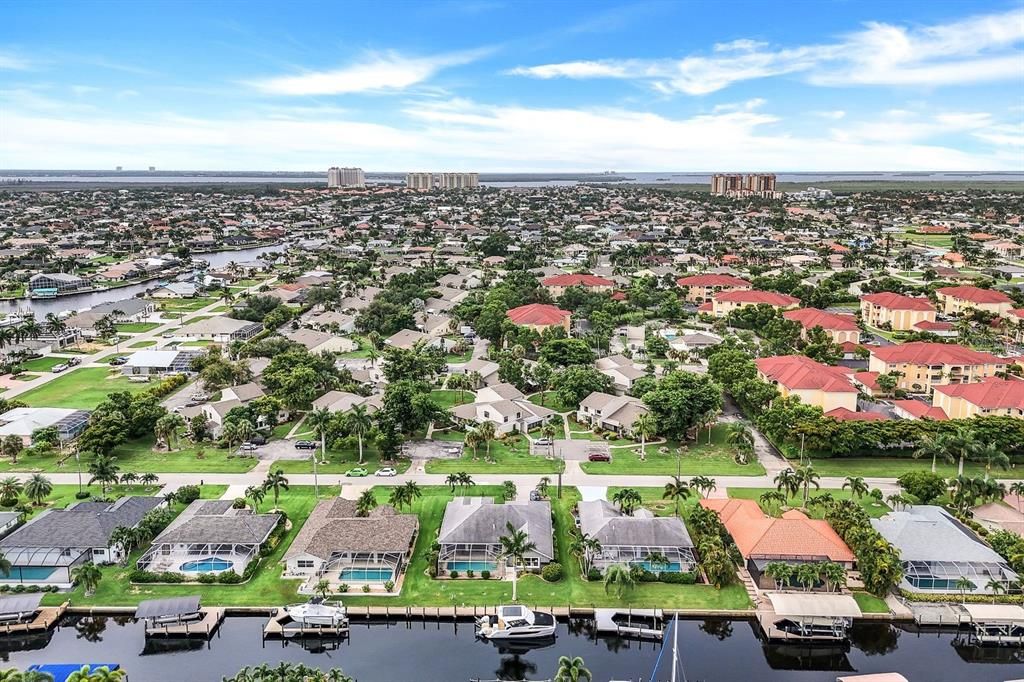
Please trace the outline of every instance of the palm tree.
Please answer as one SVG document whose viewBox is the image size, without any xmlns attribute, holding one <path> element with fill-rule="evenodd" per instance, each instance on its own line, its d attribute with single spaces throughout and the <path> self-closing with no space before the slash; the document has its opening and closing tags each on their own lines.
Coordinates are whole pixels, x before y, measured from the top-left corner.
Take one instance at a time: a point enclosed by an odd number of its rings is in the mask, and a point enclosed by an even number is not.
<svg viewBox="0 0 1024 682">
<path fill-rule="evenodd" d="M 819 566 L 814 563 L 799 563 L 795 569 L 795 576 L 798 582 L 803 586 L 805 590 L 810 590 L 818 581 L 820 577 L 820 573 Z"/>
<path fill-rule="evenodd" d="M 457 474 L 459 486 L 465 490 L 476 485 L 476 484 L 472 477 L 469 473 L 465 472 L 458 472 Z"/>
<path fill-rule="evenodd" d="M 321 599 L 326 599 L 331 592 L 331 584 L 329 580 L 325 578 L 321 578 L 315 585 L 313 590 L 316 595 L 320 596 Z"/>
<path fill-rule="evenodd" d="M 651 551 L 643 558 L 652 573 L 660 573 L 662 568 L 669 566 L 670 562 L 664 553 L 657 551 Z"/>
<path fill-rule="evenodd" d="M 573 540 L 569 551 L 578 558 L 583 576 L 586 577 L 589 573 L 593 565 L 593 559 L 601 552 L 602 548 L 601 543 L 595 538 L 585 533 L 581 533 L 572 535 Z"/>
<path fill-rule="evenodd" d="M 277 509 L 279 502 L 279 496 L 282 489 L 288 492 L 289 488 L 288 480 L 284 475 L 283 469 L 278 468 L 277 470 L 269 473 L 263 484 L 264 489 L 273 491 L 275 510 Z"/>
<path fill-rule="evenodd" d="M 657 436 L 657 426 L 656 421 L 650 413 L 642 413 L 637 417 L 632 426 L 633 437 L 640 436 L 640 460 L 645 460 L 646 454 L 646 439 Z"/>
<path fill-rule="evenodd" d="M 138 475 L 133 472 L 126 472 L 120 476 L 120 481 L 121 485 L 128 486 L 134 484 L 138 479 Z"/>
<path fill-rule="evenodd" d="M 690 479 L 690 487 L 699 491 L 700 491 L 702 497 L 707 498 L 717 487 L 715 479 L 707 476 L 696 476 Z"/>
<path fill-rule="evenodd" d="M 102 491 L 104 495 L 108 492 L 111 485 L 116 485 L 119 481 L 119 468 L 116 463 L 116 457 L 105 455 L 97 455 L 89 465 L 88 470 L 91 475 L 88 485 L 92 485 L 95 481 L 101 483 Z"/>
<path fill-rule="evenodd" d="M 460 485 L 460 478 L 459 474 L 453 472 L 446 477 L 445 482 L 449 487 L 451 492 L 454 493 L 456 486 Z"/>
<path fill-rule="evenodd" d="M 122 526 L 117 526 L 111 533 L 110 541 L 112 545 L 116 545 L 120 547 L 122 555 L 122 562 L 127 563 L 128 557 L 134 546 L 137 538 L 133 528 Z"/>
<path fill-rule="evenodd" d="M 149 472 L 141 475 L 140 480 L 141 484 L 148 487 L 156 485 L 159 481 L 159 478 L 157 474 Z"/>
<path fill-rule="evenodd" d="M 67 682 L 122 682 L 127 679 L 126 674 L 121 668 L 112 670 L 107 666 L 101 666 L 94 668 L 90 668 L 90 665 L 86 664 L 80 669 L 73 672 L 67 677 Z"/>
<path fill-rule="evenodd" d="M 842 490 L 849 488 L 852 497 L 859 500 L 870 491 L 863 477 L 855 476 L 846 477 L 842 486 Z"/>
<path fill-rule="evenodd" d="M 170 452 L 178 439 L 178 431 L 185 426 L 185 419 L 179 414 L 171 412 L 158 419 L 154 427 L 154 431 L 157 438 L 165 442 Z"/>
<path fill-rule="evenodd" d="M 321 408 L 312 411 L 307 415 L 305 421 L 320 439 L 320 457 L 326 462 L 326 434 L 332 422 L 332 414 L 325 408 Z M 314 482 L 314 497 L 319 499 L 318 471 L 317 466 L 317 454 L 314 450 L 312 454 Z"/>
<path fill-rule="evenodd" d="M 606 569 L 604 577 L 604 587 L 606 593 L 614 591 L 616 597 L 621 599 L 624 593 L 636 585 L 636 578 L 631 568 L 624 564 L 613 564 Z"/>
<path fill-rule="evenodd" d="M 961 594 L 963 603 L 966 603 L 966 591 L 974 588 L 975 586 L 969 579 L 963 576 L 960 576 L 955 583 L 955 587 Z"/>
<path fill-rule="evenodd" d="M 11 562 L 6 558 L 7 557 L 0 552 L 0 573 L 5 577 L 9 576 L 13 566 Z"/>
<path fill-rule="evenodd" d="M 985 462 L 985 480 L 989 479 L 993 464 L 1005 470 L 1009 468 L 1010 462 L 1009 458 L 1001 448 L 995 442 L 991 442 L 984 445 L 978 453 L 978 458 Z"/>
<path fill-rule="evenodd" d="M 36 506 L 42 506 L 43 502 L 53 491 L 53 485 L 50 480 L 41 474 L 37 473 L 31 476 L 24 486 L 24 491 L 29 500 Z"/>
<path fill-rule="evenodd" d="M 623 488 L 616 491 L 611 500 L 619 505 L 620 511 L 627 515 L 631 515 L 634 510 L 642 503 L 642 498 L 637 490 L 630 488 Z"/>
<path fill-rule="evenodd" d="M 803 506 L 806 507 L 809 493 L 809 488 L 812 484 L 816 489 L 820 489 L 820 485 L 819 481 L 820 477 L 813 469 L 811 465 L 796 468 L 794 473 L 803 491 Z"/>
<path fill-rule="evenodd" d="M 358 441 L 358 464 L 362 465 L 364 460 L 363 449 L 363 441 L 365 434 L 369 432 L 372 427 L 372 419 L 364 405 L 356 405 L 350 411 L 345 418 L 348 427 L 351 432 L 356 434 Z"/>
<path fill-rule="evenodd" d="M 464 441 L 466 446 L 472 449 L 474 461 L 477 459 L 477 447 L 481 444 L 482 440 L 478 432 L 474 429 L 467 432 Z"/>
<path fill-rule="evenodd" d="M 507 522 L 506 527 L 507 534 L 499 537 L 500 550 L 497 559 L 507 561 L 511 560 L 512 568 L 512 583 L 513 589 L 512 600 L 517 601 L 517 585 L 516 576 L 517 568 L 525 562 L 524 555 L 536 549 L 536 544 L 530 540 L 527 531 L 517 529 L 511 522 Z"/>
<path fill-rule="evenodd" d="M 674 501 L 675 511 L 677 517 L 681 516 L 680 507 L 680 501 L 685 500 L 689 497 L 690 487 L 685 481 L 678 477 L 673 476 L 671 482 L 665 484 L 662 496 L 663 499 L 670 499 Z"/>
<path fill-rule="evenodd" d="M 789 500 L 786 494 L 782 492 L 772 490 L 774 491 L 767 491 L 761 495 L 760 494 L 759 501 L 763 507 L 776 506 L 780 509 Z"/>
<path fill-rule="evenodd" d="M 356 507 L 356 515 L 360 517 L 367 517 L 372 510 L 378 506 L 376 497 L 373 491 L 369 489 L 362 492 L 357 500 Z"/>
<path fill-rule="evenodd" d="M 240 425 L 238 420 L 232 419 L 224 422 L 221 428 L 221 437 L 225 442 L 228 449 L 230 450 L 236 442 L 242 442 Z"/>
<path fill-rule="evenodd" d="M 17 501 L 23 489 L 22 483 L 15 477 L 6 477 L 0 481 L 0 504 L 9 507 L 14 505 Z"/>
<path fill-rule="evenodd" d="M 1021 501 L 1024 496 L 1024 481 L 1016 481 L 1009 488 L 1010 493 L 1017 496 L 1017 509 L 1018 513 L 1021 513 Z"/>
<path fill-rule="evenodd" d="M 496 428 L 494 423 L 490 421 L 484 421 L 478 425 L 475 430 L 486 447 L 486 456 L 489 461 L 490 459 L 490 446 L 491 442 L 496 436 Z"/>
<path fill-rule="evenodd" d="M 821 563 L 820 568 L 820 573 L 821 577 L 830 589 L 833 587 L 837 590 L 841 588 L 846 582 L 846 571 L 843 566 L 833 561 L 826 561 Z"/>
<path fill-rule="evenodd" d="M 733 422 L 728 425 L 725 440 L 727 444 L 733 445 L 738 451 L 747 451 L 752 450 L 755 442 L 752 433 L 747 425 L 742 422 Z"/>
<path fill-rule="evenodd" d="M 1006 592 L 1006 582 L 994 577 L 989 579 L 986 585 L 986 589 L 988 589 L 992 595 L 992 603 L 996 602 L 998 596 Z"/>
<path fill-rule="evenodd" d="M 408 494 L 408 490 L 403 486 L 397 486 L 391 490 L 388 501 L 388 504 L 400 511 L 408 504 L 411 504 Z"/>
<path fill-rule="evenodd" d="M 797 494 L 800 489 L 801 483 L 795 472 L 792 468 L 788 468 L 779 472 L 774 479 L 776 486 L 776 490 L 780 492 L 786 493 L 787 500 Z"/>
<path fill-rule="evenodd" d="M 99 567 L 90 561 L 79 565 L 73 568 L 70 576 L 73 582 L 82 585 L 86 596 L 91 596 L 95 590 L 102 578 L 102 573 Z"/>
<path fill-rule="evenodd" d="M 936 473 L 937 458 L 941 458 L 946 461 L 951 463 L 955 460 L 949 451 L 949 437 L 945 432 L 935 433 L 922 437 L 917 448 L 913 453 L 913 458 L 932 457 L 931 473 Z"/>
<path fill-rule="evenodd" d="M 966 460 L 976 458 L 982 452 L 982 446 L 974 430 L 964 425 L 960 425 L 950 434 L 948 442 L 949 454 L 958 459 L 958 477 L 963 475 L 964 464 Z"/>
<path fill-rule="evenodd" d="M 245 497 L 252 501 L 254 512 L 259 513 L 259 506 L 265 497 L 267 491 L 265 487 L 257 486 L 248 486 L 245 491 Z"/>
<path fill-rule="evenodd" d="M 579 682 L 583 680 L 590 682 L 593 680 L 591 672 L 584 665 L 584 660 L 578 656 L 571 658 L 567 656 L 561 656 L 558 661 L 558 667 L 553 682 Z"/>
<path fill-rule="evenodd" d="M 886 501 L 892 508 L 897 510 L 908 505 L 910 502 L 910 498 L 900 493 L 894 493 L 886 497 Z"/>
<path fill-rule="evenodd" d="M 422 491 L 418 483 L 414 481 L 408 481 L 402 486 L 406 493 L 406 499 L 411 508 L 416 499 L 422 498 Z"/>
<path fill-rule="evenodd" d="M 794 575 L 796 569 L 790 564 L 779 561 L 771 561 L 764 567 L 764 574 L 771 578 L 775 583 L 776 589 L 781 589 L 790 582 Z"/>
</svg>

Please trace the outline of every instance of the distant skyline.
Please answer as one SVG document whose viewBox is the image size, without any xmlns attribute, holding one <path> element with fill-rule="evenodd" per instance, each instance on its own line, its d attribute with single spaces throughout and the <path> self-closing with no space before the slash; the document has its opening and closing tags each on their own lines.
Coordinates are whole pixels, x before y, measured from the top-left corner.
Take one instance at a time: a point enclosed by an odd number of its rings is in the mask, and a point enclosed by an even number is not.
<svg viewBox="0 0 1024 682">
<path fill-rule="evenodd" d="M 332 165 L 435 171 L 521 172 L 774 170 L 779 171 L 1024 170 L 1024 6 L 1019 2 L 739 2 L 529 3 L 496 1 L 306 3 L 298 7 L 272 3 L 13 2 L 6 4 L 0 42 L 0 169 L 143 169 L 324 171 Z"/>
</svg>

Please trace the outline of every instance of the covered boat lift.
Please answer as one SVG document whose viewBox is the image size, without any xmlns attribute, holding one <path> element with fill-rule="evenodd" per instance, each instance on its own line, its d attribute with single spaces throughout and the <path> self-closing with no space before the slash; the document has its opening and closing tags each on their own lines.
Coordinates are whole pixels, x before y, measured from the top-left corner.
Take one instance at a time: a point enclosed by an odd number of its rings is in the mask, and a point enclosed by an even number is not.
<svg viewBox="0 0 1024 682">
<path fill-rule="evenodd" d="M 40 603 L 43 597 L 43 593 L 30 593 L 0 597 L 0 634 L 23 634 L 27 633 L 45 631 L 56 625 L 68 606 L 67 602 L 57 607 L 41 607 Z"/>
<path fill-rule="evenodd" d="M 224 608 L 201 608 L 199 595 L 140 601 L 134 618 L 145 621 L 146 636 L 200 636 L 209 638 L 223 620 L 225 613 Z"/>
<path fill-rule="evenodd" d="M 765 592 L 771 606 L 765 605 L 758 610 L 757 618 L 767 638 L 774 641 L 834 642 L 846 640 L 848 630 L 854 619 L 863 615 L 853 596 L 840 594 L 812 593 Z"/>
<path fill-rule="evenodd" d="M 967 638 L 971 643 L 1016 646 L 1024 645 L 1024 606 L 1010 604 L 961 604 L 960 608 L 964 614 L 963 622 L 968 628 Z"/>
</svg>

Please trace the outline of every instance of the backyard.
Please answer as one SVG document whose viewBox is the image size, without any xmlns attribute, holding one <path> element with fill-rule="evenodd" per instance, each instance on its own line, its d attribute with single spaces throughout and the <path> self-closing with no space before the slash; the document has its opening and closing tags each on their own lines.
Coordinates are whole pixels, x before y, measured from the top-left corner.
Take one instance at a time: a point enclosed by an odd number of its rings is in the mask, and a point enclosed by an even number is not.
<svg viewBox="0 0 1024 682">
<path fill-rule="evenodd" d="M 93 409 L 107 398 L 110 392 L 126 391 L 136 393 L 149 389 L 151 384 L 133 382 L 119 373 L 114 374 L 107 367 L 87 367 L 71 371 L 36 388 L 21 394 L 16 398 L 33 407 L 48 407 L 82 409 Z"/>
<path fill-rule="evenodd" d="M 853 497 L 849 490 L 837 489 L 827 489 L 815 490 L 812 485 L 809 491 L 809 499 L 827 492 L 835 500 L 841 500 L 854 499 L 865 511 L 869 517 L 878 518 L 891 511 L 890 507 L 883 502 L 877 500 L 869 495 L 865 495 L 858 499 Z M 781 510 L 777 504 L 766 504 L 760 501 L 761 494 L 776 490 L 772 488 L 728 488 L 728 497 L 733 498 L 757 500 L 763 511 L 768 514 L 777 516 Z M 791 508 L 800 508 L 803 504 L 802 492 L 788 498 L 785 506 Z M 811 518 L 822 518 L 824 511 L 820 506 L 811 505 L 806 511 Z"/>
<path fill-rule="evenodd" d="M 735 461 L 733 448 L 725 443 L 726 431 L 724 424 L 712 428 L 711 441 L 709 445 L 706 431 L 702 431 L 697 440 L 683 444 L 676 441 L 647 445 L 645 449 L 646 459 L 642 461 L 639 456 L 639 447 L 612 448 L 612 462 L 582 462 L 581 469 L 588 474 L 613 475 L 644 474 L 649 475 L 674 475 L 678 472 L 682 476 L 701 475 L 721 475 L 754 476 L 764 475 L 765 469 L 756 459 L 747 464 L 739 464 Z M 678 448 L 682 446 L 686 447 L 680 455 Z M 660 452 L 665 448 L 669 449 L 667 453 Z"/>
</svg>

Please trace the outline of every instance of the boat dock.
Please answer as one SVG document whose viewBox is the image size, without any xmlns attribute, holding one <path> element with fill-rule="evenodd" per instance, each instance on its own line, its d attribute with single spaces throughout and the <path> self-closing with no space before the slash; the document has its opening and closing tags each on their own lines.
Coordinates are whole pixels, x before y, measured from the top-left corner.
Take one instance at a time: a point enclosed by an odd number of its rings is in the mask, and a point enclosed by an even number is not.
<svg viewBox="0 0 1024 682">
<path fill-rule="evenodd" d="M 629 609 L 625 610 L 610 608 L 596 608 L 594 612 L 596 629 L 600 633 L 608 633 L 645 638 L 661 639 L 665 633 L 662 625 L 663 615 L 661 609 Z"/>
<path fill-rule="evenodd" d="M 39 607 L 43 593 L 35 593 L 0 597 L 0 636 L 45 632 L 55 627 L 69 606 L 69 602 L 65 602 L 59 606 L 53 607 Z"/>
<path fill-rule="evenodd" d="M 861 615 L 860 609 L 851 595 L 820 593 L 797 593 L 765 592 L 767 599 L 758 609 L 756 617 L 768 641 L 795 641 L 807 643 L 829 643 L 842 642 L 847 639 L 847 630 L 853 619 Z"/>
<path fill-rule="evenodd" d="M 196 596 L 151 600 L 140 602 L 135 614 L 136 619 L 145 621 L 145 637 L 202 637 L 208 639 L 217 631 L 226 614 L 226 609 L 218 607 L 200 608 L 200 598 Z"/>
<path fill-rule="evenodd" d="M 293 621 L 289 615 L 281 608 L 277 608 L 264 628 L 263 633 L 264 639 L 290 639 L 306 637 L 343 638 L 348 636 L 350 629 L 348 622 L 334 626 L 326 625 L 305 624 Z"/>
</svg>

